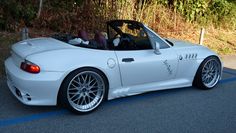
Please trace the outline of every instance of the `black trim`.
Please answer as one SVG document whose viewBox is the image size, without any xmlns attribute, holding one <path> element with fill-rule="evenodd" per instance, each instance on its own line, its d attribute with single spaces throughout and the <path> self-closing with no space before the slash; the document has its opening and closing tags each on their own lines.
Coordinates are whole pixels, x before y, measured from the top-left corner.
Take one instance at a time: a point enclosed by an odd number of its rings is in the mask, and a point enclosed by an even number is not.
<svg viewBox="0 0 236 133">
<path fill-rule="evenodd" d="M 123 57 L 122 62 L 133 62 L 134 60 L 134 58 L 124 58 Z"/>
</svg>

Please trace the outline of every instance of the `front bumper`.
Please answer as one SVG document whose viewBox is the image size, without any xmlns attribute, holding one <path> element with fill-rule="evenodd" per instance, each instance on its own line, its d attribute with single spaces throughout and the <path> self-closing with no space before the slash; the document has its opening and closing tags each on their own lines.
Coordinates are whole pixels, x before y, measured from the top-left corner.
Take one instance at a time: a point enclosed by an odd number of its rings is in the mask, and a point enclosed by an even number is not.
<svg viewBox="0 0 236 133">
<path fill-rule="evenodd" d="M 63 80 L 63 72 L 45 72 L 43 71 L 37 74 L 33 74 L 25 72 L 15 65 L 11 57 L 9 57 L 5 62 L 5 67 L 7 79 L 7 83 L 9 88 L 14 95 L 15 95 L 18 100 L 27 105 L 56 105 L 57 103 L 57 95 L 61 84 Z"/>
</svg>

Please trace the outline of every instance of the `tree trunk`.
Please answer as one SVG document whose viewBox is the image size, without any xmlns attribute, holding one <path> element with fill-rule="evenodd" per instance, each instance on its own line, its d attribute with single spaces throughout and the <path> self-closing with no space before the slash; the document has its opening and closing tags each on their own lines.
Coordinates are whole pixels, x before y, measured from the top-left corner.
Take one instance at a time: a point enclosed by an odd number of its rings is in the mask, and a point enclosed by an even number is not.
<svg viewBox="0 0 236 133">
<path fill-rule="evenodd" d="M 39 18 L 41 13 L 43 2 L 43 0 L 39 0 L 39 9 L 37 14 L 37 18 Z"/>
</svg>

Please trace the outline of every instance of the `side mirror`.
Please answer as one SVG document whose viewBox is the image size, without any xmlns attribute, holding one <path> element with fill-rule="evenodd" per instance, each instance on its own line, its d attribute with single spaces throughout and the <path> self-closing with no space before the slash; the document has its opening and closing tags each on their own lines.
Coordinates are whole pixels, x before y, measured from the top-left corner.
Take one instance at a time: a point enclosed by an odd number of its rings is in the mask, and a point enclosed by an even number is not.
<svg viewBox="0 0 236 133">
<path fill-rule="evenodd" d="M 160 50 L 160 45 L 157 41 L 155 44 L 155 48 L 154 53 L 158 55 L 162 54 L 161 53 Z"/>
</svg>

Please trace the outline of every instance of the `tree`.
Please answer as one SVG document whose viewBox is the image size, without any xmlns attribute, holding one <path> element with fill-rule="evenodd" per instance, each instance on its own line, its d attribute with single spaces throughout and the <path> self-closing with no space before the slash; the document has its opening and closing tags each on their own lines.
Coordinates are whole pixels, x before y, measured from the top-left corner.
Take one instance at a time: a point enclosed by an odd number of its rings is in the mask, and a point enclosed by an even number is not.
<svg viewBox="0 0 236 133">
<path fill-rule="evenodd" d="M 43 0 L 39 0 L 39 9 L 37 14 L 37 18 L 39 18 L 41 13 L 43 2 Z"/>
</svg>

